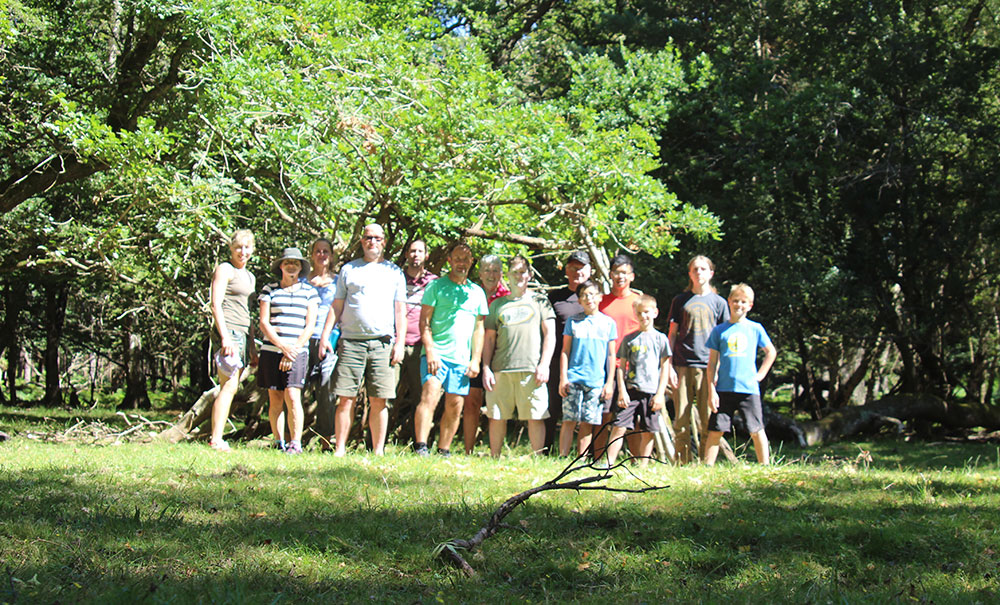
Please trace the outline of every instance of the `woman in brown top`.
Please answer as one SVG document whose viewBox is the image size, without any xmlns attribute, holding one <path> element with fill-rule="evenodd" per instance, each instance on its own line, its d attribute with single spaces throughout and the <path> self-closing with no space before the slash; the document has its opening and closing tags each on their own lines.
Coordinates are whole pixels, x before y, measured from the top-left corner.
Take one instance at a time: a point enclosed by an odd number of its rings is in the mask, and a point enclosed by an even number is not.
<svg viewBox="0 0 1000 605">
<path fill-rule="evenodd" d="M 239 385 L 241 372 L 248 364 L 256 366 L 257 356 L 254 346 L 248 301 L 249 296 L 255 291 L 255 276 L 247 270 L 247 264 L 254 250 L 254 236 L 248 229 L 234 232 L 230 243 L 231 257 L 229 262 L 222 262 L 215 269 L 211 286 L 211 309 L 216 329 L 213 333 L 213 340 L 218 351 L 215 356 L 220 386 L 213 406 L 211 448 L 220 451 L 230 451 L 230 447 L 222 438 L 232 401 Z"/>
</svg>

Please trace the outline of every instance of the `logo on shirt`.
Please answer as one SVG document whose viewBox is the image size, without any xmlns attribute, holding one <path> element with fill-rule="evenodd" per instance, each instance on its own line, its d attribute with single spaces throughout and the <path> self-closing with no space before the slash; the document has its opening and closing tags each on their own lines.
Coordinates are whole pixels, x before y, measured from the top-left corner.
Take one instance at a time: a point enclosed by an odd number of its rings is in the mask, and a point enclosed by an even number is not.
<svg viewBox="0 0 1000 605">
<path fill-rule="evenodd" d="M 733 357 L 742 356 L 748 351 L 748 340 L 745 334 L 741 333 L 736 333 L 731 335 L 727 339 L 727 347 L 729 352 L 729 356 Z"/>
<path fill-rule="evenodd" d="M 499 313 L 500 323 L 506 326 L 510 326 L 528 323 L 534 316 L 534 310 L 528 305 L 507 305 Z"/>
</svg>

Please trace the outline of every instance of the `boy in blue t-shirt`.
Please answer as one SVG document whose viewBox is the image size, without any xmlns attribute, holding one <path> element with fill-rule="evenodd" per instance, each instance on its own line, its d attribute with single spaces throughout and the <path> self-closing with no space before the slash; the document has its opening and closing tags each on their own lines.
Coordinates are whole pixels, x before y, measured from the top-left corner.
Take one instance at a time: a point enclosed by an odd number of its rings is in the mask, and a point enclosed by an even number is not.
<svg viewBox="0 0 1000 605">
<path fill-rule="evenodd" d="M 613 319 L 598 311 L 598 305 L 603 295 L 595 282 L 588 280 L 578 286 L 577 295 L 584 312 L 569 318 L 563 330 L 563 345 L 560 357 L 560 371 L 559 392 L 563 399 L 563 421 L 560 433 L 560 456 L 568 456 L 576 424 L 580 424 L 578 443 L 578 454 L 582 455 L 589 448 L 593 430 L 601 425 L 603 410 L 602 400 L 610 398 L 613 392 L 615 343 L 617 336 L 617 328 Z"/>
<path fill-rule="evenodd" d="M 769 445 L 765 434 L 759 385 L 770 369 L 776 357 L 776 350 L 763 327 L 746 317 L 753 306 L 754 293 L 751 287 L 743 283 L 733 286 L 728 299 L 730 322 L 717 325 L 712 331 L 707 342 L 710 353 L 707 378 L 711 389 L 711 411 L 704 457 L 706 465 L 713 465 L 718 455 L 719 444 L 723 434 L 731 431 L 733 414 L 739 409 L 743 414 L 752 439 L 759 464 L 769 464 Z M 758 369 L 756 363 L 757 349 L 764 349 L 765 356 Z"/>
</svg>

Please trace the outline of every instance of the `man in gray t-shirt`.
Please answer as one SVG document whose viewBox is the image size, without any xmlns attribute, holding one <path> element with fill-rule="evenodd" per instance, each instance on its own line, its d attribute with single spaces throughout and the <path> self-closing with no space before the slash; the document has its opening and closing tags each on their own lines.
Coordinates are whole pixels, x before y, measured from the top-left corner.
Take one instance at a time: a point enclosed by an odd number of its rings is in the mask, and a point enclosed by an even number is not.
<svg viewBox="0 0 1000 605">
<path fill-rule="evenodd" d="M 401 269 L 383 258 L 385 236 L 381 225 L 371 224 L 364 228 L 361 241 L 363 256 L 344 265 L 338 277 L 335 295 L 320 341 L 325 353 L 333 326 L 339 319 L 341 327 L 334 393 L 339 397 L 335 414 L 336 456 L 344 456 L 355 404 L 364 376 L 370 406 L 369 421 L 373 451 L 377 456 L 383 454 L 388 421 L 386 400 L 395 397 L 395 378 L 391 366 L 402 361 L 407 324 L 405 279 Z"/>
</svg>

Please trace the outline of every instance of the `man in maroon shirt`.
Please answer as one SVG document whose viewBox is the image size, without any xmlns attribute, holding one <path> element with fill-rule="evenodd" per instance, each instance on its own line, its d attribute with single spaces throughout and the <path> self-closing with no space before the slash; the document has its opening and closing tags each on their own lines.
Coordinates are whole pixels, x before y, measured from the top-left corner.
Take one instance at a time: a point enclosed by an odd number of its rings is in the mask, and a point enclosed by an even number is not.
<svg viewBox="0 0 1000 605">
<path fill-rule="evenodd" d="M 422 389 L 420 371 L 420 360 L 422 349 L 419 321 L 424 291 L 429 283 L 439 277 L 426 269 L 424 265 L 427 257 L 426 243 L 421 240 L 414 240 L 407 249 L 407 257 L 404 267 L 407 298 L 406 302 L 407 316 L 407 325 L 403 361 L 397 367 L 397 396 L 393 403 L 397 417 L 402 424 L 398 437 L 399 443 L 406 443 L 413 438 L 413 413 L 420 399 Z"/>
</svg>

